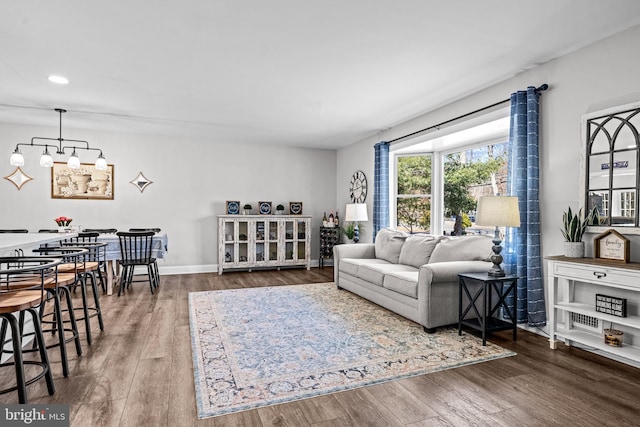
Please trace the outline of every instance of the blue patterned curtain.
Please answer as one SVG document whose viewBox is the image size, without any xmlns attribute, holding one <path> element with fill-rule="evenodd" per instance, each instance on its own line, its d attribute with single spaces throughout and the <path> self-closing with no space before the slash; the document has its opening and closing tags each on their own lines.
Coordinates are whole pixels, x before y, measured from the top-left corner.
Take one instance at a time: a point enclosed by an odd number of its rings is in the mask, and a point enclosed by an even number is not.
<svg viewBox="0 0 640 427">
<path fill-rule="evenodd" d="M 374 192 L 373 215 L 373 242 L 379 230 L 389 226 L 389 149 L 390 143 L 382 141 L 374 146 L 375 151 L 374 166 Z"/>
<path fill-rule="evenodd" d="M 542 275 L 540 241 L 539 182 L 539 92 L 533 87 L 528 87 L 526 91 L 519 91 L 511 95 L 511 109 L 507 195 L 518 196 L 521 221 L 521 226 L 517 228 L 507 228 L 505 243 L 505 266 L 508 272 L 518 276 L 518 281 L 516 302 L 517 320 L 520 323 L 528 322 L 530 326 L 546 326 L 546 316 L 544 292 L 544 283 Z"/>
</svg>

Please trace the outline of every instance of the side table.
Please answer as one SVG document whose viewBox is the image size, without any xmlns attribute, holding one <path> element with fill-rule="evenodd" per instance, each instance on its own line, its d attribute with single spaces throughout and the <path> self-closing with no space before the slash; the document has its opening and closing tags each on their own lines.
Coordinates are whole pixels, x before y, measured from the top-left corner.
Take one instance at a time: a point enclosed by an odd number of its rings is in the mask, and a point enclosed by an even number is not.
<svg viewBox="0 0 640 427">
<path fill-rule="evenodd" d="M 462 334 L 463 325 L 482 332 L 482 345 L 486 345 L 487 333 L 509 329 L 513 329 L 513 340 L 517 341 L 517 322 L 515 316 L 515 308 L 512 312 L 505 300 L 510 294 L 515 302 L 518 276 L 510 275 L 502 277 L 491 276 L 486 273 L 467 273 L 459 275 L 459 314 L 458 333 Z M 510 322 L 506 321 L 497 317 L 497 312 L 502 307 Z M 463 310 L 463 293 L 468 299 L 468 305 Z M 470 311 L 474 313 L 476 317 L 465 318 Z M 475 287 L 475 293 L 472 297 L 471 292 Z M 497 297 L 497 302 L 493 302 Z"/>
</svg>

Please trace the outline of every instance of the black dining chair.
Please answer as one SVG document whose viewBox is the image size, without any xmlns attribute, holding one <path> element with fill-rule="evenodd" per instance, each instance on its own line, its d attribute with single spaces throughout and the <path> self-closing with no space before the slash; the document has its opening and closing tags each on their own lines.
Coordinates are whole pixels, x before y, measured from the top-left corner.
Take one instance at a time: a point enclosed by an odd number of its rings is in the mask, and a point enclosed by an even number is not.
<svg viewBox="0 0 640 427">
<path fill-rule="evenodd" d="M 58 233 L 59 231 L 59 229 L 39 229 L 38 233 Z"/>
<path fill-rule="evenodd" d="M 129 232 L 147 232 L 151 231 L 155 233 L 157 233 L 161 232 L 161 228 L 131 228 L 130 227 Z"/>
<path fill-rule="evenodd" d="M 54 258 L 32 257 L 1 257 L 0 262 L 0 334 L 4 348 L 5 336 L 9 333 L 12 344 L 13 361 L 0 363 L 0 367 L 7 367 L 11 366 L 15 367 L 16 385 L 0 390 L 0 394 L 17 391 L 19 403 L 24 404 L 28 403 L 26 386 L 44 377 L 49 395 L 54 395 L 55 388 L 39 314 L 37 310 L 42 304 L 45 298 L 44 284 L 49 281 L 54 280 L 57 273 L 56 267 L 62 261 Z M 23 360 L 23 352 L 22 330 L 18 319 L 26 315 L 30 315 L 32 319 L 36 344 L 41 360 Z M 40 367 L 40 371 L 29 379 L 25 378 L 25 365 L 35 365 Z"/>
<path fill-rule="evenodd" d="M 0 229 L 0 233 L 29 233 L 29 230 L 27 229 Z"/>
<path fill-rule="evenodd" d="M 136 266 L 146 266 L 146 275 L 150 286 L 151 294 L 159 285 L 159 277 L 156 259 L 152 257 L 153 239 L 155 232 L 151 231 L 143 232 L 118 232 L 121 255 L 121 259 L 118 261 L 122 269 L 121 271 L 120 284 L 118 296 L 129 287 L 132 282 L 148 281 L 146 280 L 134 280 L 134 271 Z"/>
<path fill-rule="evenodd" d="M 91 228 L 86 228 L 85 227 L 84 232 L 97 232 L 100 234 L 115 234 L 118 230 L 115 228 L 97 228 L 89 229 Z"/>
</svg>

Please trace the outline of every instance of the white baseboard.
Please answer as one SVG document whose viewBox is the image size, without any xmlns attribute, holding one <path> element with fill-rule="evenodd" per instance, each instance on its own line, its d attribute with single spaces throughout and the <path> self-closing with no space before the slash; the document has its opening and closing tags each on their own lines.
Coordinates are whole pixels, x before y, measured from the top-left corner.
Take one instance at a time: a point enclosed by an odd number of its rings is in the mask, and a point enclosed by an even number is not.
<svg viewBox="0 0 640 427">
<path fill-rule="evenodd" d="M 194 274 L 203 273 L 218 273 L 218 264 L 194 265 L 170 265 L 166 266 L 159 263 L 159 271 L 160 275 Z M 311 267 L 319 267 L 319 260 L 311 260 Z M 325 259 L 325 265 L 329 266 L 333 265 L 326 262 Z"/>
</svg>

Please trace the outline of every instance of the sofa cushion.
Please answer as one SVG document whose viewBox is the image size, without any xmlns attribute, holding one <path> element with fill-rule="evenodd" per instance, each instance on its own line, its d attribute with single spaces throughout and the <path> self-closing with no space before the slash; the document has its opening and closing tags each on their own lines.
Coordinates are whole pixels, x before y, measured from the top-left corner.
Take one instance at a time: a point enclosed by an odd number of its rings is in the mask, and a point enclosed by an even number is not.
<svg viewBox="0 0 640 427">
<path fill-rule="evenodd" d="M 383 287 L 388 289 L 413 298 L 418 298 L 418 281 L 419 271 L 405 271 L 403 272 L 392 272 L 385 275 L 383 282 Z"/>
<path fill-rule="evenodd" d="M 468 236 L 442 238 L 433 251 L 429 260 L 430 263 L 453 261 L 488 261 L 492 254 L 492 236 L 484 235 L 474 235 Z"/>
<path fill-rule="evenodd" d="M 406 238 L 404 245 L 402 247 L 399 258 L 399 264 L 403 264 L 412 266 L 418 268 L 423 265 L 428 263 L 432 253 L 440 238 L 439 236 L 427 235 L 411 235 Z"/>
<path fill-rule="evenodd" d="M 419 271 L 415 268 L 410 266 L 385 262 L 384 263 L 376 264 L 372 263 L 359 266 L 357 276 L 362 279 L 378 286 L 383 286 L 384 278 L 386 274 L 398 272 Z"/>
<path fill-rule="evenodd" d="M 346 258 L 339 261 L 339 271 L 340 271 L 356 276 L 358 275 L 358 269 L 361 265 L 368 264 L 387 264 L 387 261 L 375 259 L 351 258 Z"/>
<path fill-rule="evenodd" d="M 383 228 L 377 233 L 375 241 L 375 250 L 376 258 L 385 260 L 391 263 L 397 264 L 398 263 L 401 250 L 406 238 L 404 233 L 386 228 Z"/>
</svg>

